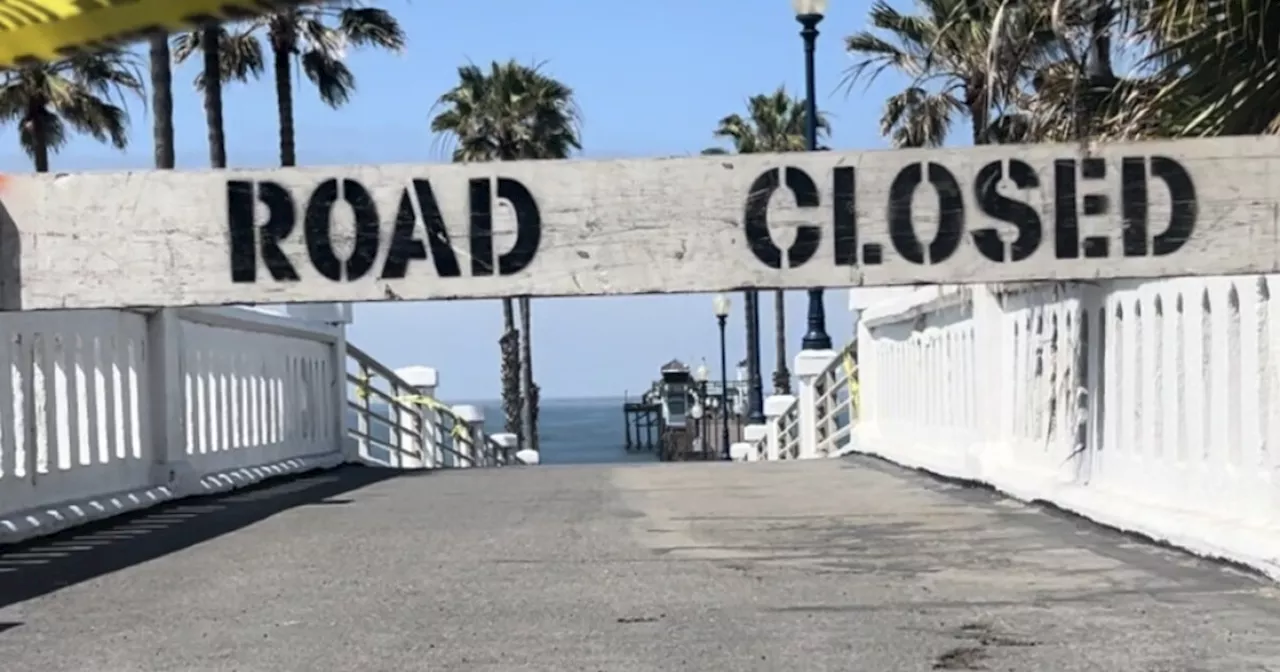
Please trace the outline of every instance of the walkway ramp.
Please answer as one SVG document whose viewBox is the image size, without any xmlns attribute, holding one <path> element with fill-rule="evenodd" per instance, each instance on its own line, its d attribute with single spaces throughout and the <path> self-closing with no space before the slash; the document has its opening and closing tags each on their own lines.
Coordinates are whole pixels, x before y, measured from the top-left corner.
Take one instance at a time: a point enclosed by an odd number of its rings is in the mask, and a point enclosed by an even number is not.
<svg viewBox="0 0 1280 672">
<path fill-rule="evenodd" d="M 1279 606 L 1275 587 L 1250 575 L 1137 542 L 1094 526 L 861 458 L 759 464 L 707 463 L 397 472 L 350 466 L 213 497 L 191 499 L 4 550 L 0 561 L 0 670 L 52 672 L 231 672 L 463 670 L 768 671 L 983 669 L 1002 670 L 1259 670 L 1280 667 Z"/>
</svg>

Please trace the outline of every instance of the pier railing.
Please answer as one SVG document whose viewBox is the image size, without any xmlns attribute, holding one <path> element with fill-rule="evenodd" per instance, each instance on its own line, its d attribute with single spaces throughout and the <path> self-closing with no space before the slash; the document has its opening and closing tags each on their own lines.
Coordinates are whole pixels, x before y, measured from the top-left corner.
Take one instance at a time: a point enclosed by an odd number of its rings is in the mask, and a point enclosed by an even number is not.
<svg viewBox="0 0 1280 672">
<path fill-rule="evenodd" d="M 856 343 L 851 343 L 840 351 L 805 352 L 797 360 L 794 373 L 799 395 L 777 395 L 766 398 L 764 406 L 765 424 L 746 428 L 744 435 L 745 442 L 739 445 L 733 456 L 739 460 L 781 460 L 839 456 L 850 451 L 858 415 L 858 384 Z"/>
<path fill-rule="evenodd" d="M 353 345 L 347 344 L 347 353 L 352 365 L 346 375 L 352 392 L 346 404 L 354 414 L 354 425 L 349 432 L 359 458 L 368 463 L 407 468 L 456 468 L 513 464 L 513 445 L 502 443 L 484 432 L 484 416 L 478 407 L 468 405 L 451 407 L 436 400 L 432 395 L 434 391 L 415 386 Z"/>
<path fill-rule="evenodd" d="M 475 407 L 447 407 L 421 392 L 377 409 L 382 429 L 375 428 L 372 407 L 350 419 L 345 412 L 359 396 L 343 379 L 348 361 L 389 378 L 407 396 L 404 381 L 346 342 L 342 325 L 309 322 L 247 309 L 230 307 L 169 309 L 148 311 L 98 310 L 5 313 L 0 330 L 0 544 L 181 497 L 230 489 L 276 476 L 358 461 L 405 467 L 485 466 L 511 463 L 506 447 L 482 431 L 483 415 Z M 373 442 L 393 450 L 396 457 L 380 461 L 371 459 Z"/>
</svg>

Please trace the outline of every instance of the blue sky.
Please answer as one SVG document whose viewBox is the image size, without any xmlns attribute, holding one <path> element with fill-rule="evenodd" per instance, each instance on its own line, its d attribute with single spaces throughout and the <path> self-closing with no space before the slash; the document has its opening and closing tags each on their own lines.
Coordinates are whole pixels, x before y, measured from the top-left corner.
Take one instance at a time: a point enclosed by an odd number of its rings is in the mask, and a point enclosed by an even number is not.
<svg viewBox="0 0 1280 672">
<path fill-rule="evenodd" d="M 336 111 L 323 106 L 305 82 L 296 91 L 298 159 L 305 166 L 448 160 L 427 128 L 435 99 L 453 84 L 458 64 L 496 60 L 546 61 L 546 71 L 574 87 L 584 117 L 584 155 L 589 158 L 643 157 L 695 153 L 715 143 L 710 133 L 719 117 L 742 110 L 746 97 L 784 84 L 797 95 L 803 92 L 803 51 L 789 0 L 647 0 L 643 2 L 587 2 L 583 0 L 469 0 L 465 2 L 391 1 L 377 3 L 400 16 L 410 41 L 406 54 L 354 53 L 349 61 L 358 78 L 358 93 L 348 105 Z M 646 388 L 661 364 L 674 357 L 716 365 L 718 342 L 710 295 L 536 300 L 533 307 L 534 373 L 545 397 L 618 396 Z M 359 305 L 349 339 L 393 367 L 424 363 L 441 371 L 441 395 L 455 400 L 497 397 L 500 304 L 489 301 Z M 819 106 L 831 116 L 835 149 L 884 148 L 876 130 L 882 101 L 904 83 L 888 73 L 868 89 L 843 90 L 838 85 L 850 61 L 841 48 L 842 37 L 863 28 L 869 4 L 864 0 L 832 0 L 819 40 L 817 62 Z M 229 164 L 242 167 L 269 167 L 277 161 L 275 99 L 269 81 L 231 85 L 226 94 Z M 53 170 L 139 169 L 151 166 L 150 116 L 141 102 L 133 105 L 133 144 L 125 153 L 78 138 L 52 159 Z M 178 168 L 207 166 L 203 112 L 191 84 L 195 66 L 184 66 L 174 73 Z M 846 291 L 827 292 L 828 330 L 839 344 L 853 335 Z M 787 304 L 789 360 L 793 358 L 804 330 L 805 294 L 791 291 Z M 0 129 L 0 172 L 31 170 L 11 128 Z M 767 388 L 774 361 L 772 296 L 762 300 L 762 364 Z M 735 295 L 729 337 L 730 367 L 745 351 L 740 294 Z"/>
</svg>

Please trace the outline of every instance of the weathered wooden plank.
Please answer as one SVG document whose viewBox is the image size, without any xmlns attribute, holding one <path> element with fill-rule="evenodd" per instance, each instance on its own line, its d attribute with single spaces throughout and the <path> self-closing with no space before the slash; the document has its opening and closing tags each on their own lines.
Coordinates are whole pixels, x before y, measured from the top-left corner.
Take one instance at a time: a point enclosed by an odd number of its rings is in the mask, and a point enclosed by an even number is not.
<svg viewBox="0 0 1280 672">
<path fill-rule="evenodd" d="M 1106 146 L 1087 158 L 1079 146 L 1012 146 L 938 150 L 847 152 L 621 161 L 512 162 L 504 164 L 368 166 L 257 171 L 84 174 L 14 178 L 2 197 L 7 219 L 0 228 L 4 309 L 25 309 L 497 297 L 506 295 L 561 296 L 707 291 L 742 288 L 1003 282 L 1277 271 L 1280 139 L 1235 138 Z M 768 198 L 771 179 L 790 185 L 800 197 L 784 186 Z"/>
</svg>

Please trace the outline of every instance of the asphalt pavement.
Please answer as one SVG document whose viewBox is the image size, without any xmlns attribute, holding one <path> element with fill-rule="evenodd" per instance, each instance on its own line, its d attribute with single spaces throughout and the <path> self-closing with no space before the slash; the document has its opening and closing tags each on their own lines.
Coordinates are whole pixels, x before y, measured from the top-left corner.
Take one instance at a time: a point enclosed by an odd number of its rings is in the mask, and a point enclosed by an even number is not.
<svg viewBox="0 0 1280 672">
<path fill-rule="evenodd" d="M 405 474 L 354 467 L 273 483 L 223 496 L 192 500 L 0 551 L 0 669 L 4 672 L 395 672 L 425 670 L 626 672 L 996 670 L 1191 672 L 1280 670 L 1280 596 L 1274 584 L 1243 571 L 1142 542 L 1082 521 L 860 457 L 841 460 L 743 464 L 701 463 L 546 467 Z"/>
</svg>

